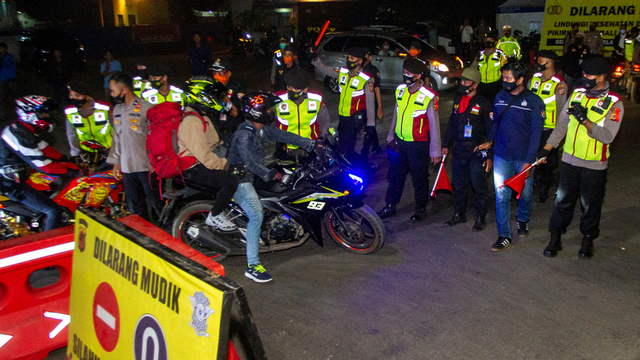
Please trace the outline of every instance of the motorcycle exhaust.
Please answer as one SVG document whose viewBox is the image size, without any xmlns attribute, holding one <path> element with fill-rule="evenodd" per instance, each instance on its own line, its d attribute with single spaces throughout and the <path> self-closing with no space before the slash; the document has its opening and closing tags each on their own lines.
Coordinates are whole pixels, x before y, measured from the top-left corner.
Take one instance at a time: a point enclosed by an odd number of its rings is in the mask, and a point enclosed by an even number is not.
<svg viewBox="0 0 640 360">
<path fill-rule="evenodd" d="M 231 252 L 231 246 L 226 240 L 222 239 L 217 239 L 210 229 L 206 226 L 191 226 L 187 231 L 187 235 L 204 246 L 210 249 L 222 253 L 220 254 L 229 255 Z"/>
</svg>

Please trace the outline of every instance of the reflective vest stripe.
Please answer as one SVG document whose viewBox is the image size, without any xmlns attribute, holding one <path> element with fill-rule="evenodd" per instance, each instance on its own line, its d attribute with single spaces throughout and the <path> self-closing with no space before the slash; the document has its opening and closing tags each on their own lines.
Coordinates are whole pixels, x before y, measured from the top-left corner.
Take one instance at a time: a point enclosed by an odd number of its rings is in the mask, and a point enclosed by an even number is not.
<svg viewBox="0 0 640 360">
<path fill-rule="evenodd" d="M 550 79 L 542 82 L 541 73 L 535 73 L 531 80 L 530 90 L 539 96 L 545 104 L 546 117 L 543 128 L 554 129 L 556 125 L 555 121 L 556 117 L 555 115 L 557 110 L 556 103 L 556 88 L 560 83 L 560 79 L 553 75 Z"/>
<path fill-rule="evenodd" d="M 87 118 L 82 117 L 78 114 L 67 114 L 67 119 L 74 126 L 80 142 L 80 147 L 87 152 L 96 152 L 96 150 L 82 145 L 83 142 L 90 140 L 95 140 L 107 148 L 110 148 L 112 142 L 113 130 L 109 123 L 109 117 L 108 110 L 99 110 L 97 109 Z M 106 107 L 103 104 L 98 104 L 102 107 Z"/>
<path fill-rule="evenodd" d="M 318 140 L 317 118 L 321 103 L 320 101 L 306 97 L 299 105 L 290 100 L 280 103 L 276 108 L 276 115 L 278 122 L 278 127 L 282 130 L 296 134 L 303 137 L 315 140 Z M 297 146 L 288 144 L 287 147 L 290 149 L 297 149 Z"/>
<path fill-rule="evenodd" d="M 396 90 L 397 108 L 398 106 L 395 131 L 398 137 L 405 141 L 429 141 L 429 120 L 427 115 L 429 103 L 436 95 L 423 87 L 415 93 L 411 94 L 405 85 L 401 85 Z"/>
<path fill-rule="evenodd" d="M 632 61 L 633 57 L 634 47 L 634 43 L 633 39 L 625 39 L 625 59 L 628 61 Z"/>
<path fill-rule="evenodd" d="M 338 81 L 340 92 L 339 115 L 348 117 L 354 114 L 355 112 L 363 110 L 366 108 L 366 102 L 364 101 L 365 93 L 364 88 L 370 77 L 362 72 L 354 77 L 348 76 L 349 70 L 341 67 Z"/>
<path fill-rule="evenodd" d="M 590 161 L 606 161 L 610 155 L 608 146 L 590 137 L 585 126 L 581 126 L 574 116 L 570 114 L 570 120 L 567 131 L 567 136 L 564 147 L 564 151 L 579 158 Z M 586 96 L 583 91 L 575 90 L 570 99 L 571 103 L 579 103 L 589 110 L 587 114 L 587 118 L 598 126 L 603 126 L 607 114 L 619 99 L 616 95 L 611 95 L 607 98 L 603 99 L 599 98 L 590 98 Z M 608 102 L 607 107 L 602 107 Z"/>
</svg>

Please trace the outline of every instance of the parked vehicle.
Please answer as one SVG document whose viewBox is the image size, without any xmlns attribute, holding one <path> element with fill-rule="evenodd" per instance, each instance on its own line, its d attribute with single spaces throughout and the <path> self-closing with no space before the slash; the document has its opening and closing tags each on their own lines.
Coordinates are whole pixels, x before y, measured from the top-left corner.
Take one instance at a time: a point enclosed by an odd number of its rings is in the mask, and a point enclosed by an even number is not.
<svg viewBox="0 0 640 360">
<path fill-rule="evenodd" d="M 74 69 L 79 70 L 84 67 L 86 60 L 84 48 L 77 40 L 61 30 L 48 29 L 46 30 L 38 30 L 30 32 L 23 32 L 20 39 L 20 56 L 22 65 L 29 70 L 33 69 L 41 73 L 53 59 L 53 50 L 60 50 L 65 58 Z"/>
</svg>

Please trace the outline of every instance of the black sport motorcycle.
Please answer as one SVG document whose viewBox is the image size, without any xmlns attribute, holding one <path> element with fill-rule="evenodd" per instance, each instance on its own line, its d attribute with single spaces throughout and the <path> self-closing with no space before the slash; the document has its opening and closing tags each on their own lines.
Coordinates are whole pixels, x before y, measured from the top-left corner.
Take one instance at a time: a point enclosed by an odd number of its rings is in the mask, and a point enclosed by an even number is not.
<svg viewBox="0 0 640 360">
<path fill-rule="evenodd" d="M 297 165 L 293 162 L 280 162 L 272 165 L 285 174 L 281 181 L 264 182 L 257 179 L 254 185 L 263 205 L 264 212 L 259 249 L 260 253 L 282 250 L 302 245 L 310 237 L 321 246 L 328 236 L 344 249 L 357 254 L 373 254 L 384 245 L 385 231 L 382 221 L 372 209 L 364 204 L 365 174 L 354 166 L 338 151 L 336 138 L 328 134 L 324 141 L 324 146 L 311 153 L 305 165 Z M 171 231 L 173 236 L 200 252 L 219 261 L 231 255 L 246 255 L 245 238 L 248 218 L 239 205 L 231 202 L 225 211 L 230 220 L 237 225 L 239 229 L 229 232 L 222 232 L 204 224 L 212 206 L 212 200 L 201 200 L 203 195 L 197 188 L 186 187 L 165 195 L 167 202 L 161 216 L 161 221 L 166 221 L 174 210 L 180 208 L 172 224 Z"/>
</svg>

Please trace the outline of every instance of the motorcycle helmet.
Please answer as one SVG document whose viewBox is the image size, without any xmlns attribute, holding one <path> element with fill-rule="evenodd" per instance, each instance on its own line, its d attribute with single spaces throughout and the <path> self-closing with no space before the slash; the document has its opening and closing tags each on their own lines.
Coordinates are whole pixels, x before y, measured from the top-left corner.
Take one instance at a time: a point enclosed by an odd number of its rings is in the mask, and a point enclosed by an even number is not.
<svg viewBox="0 0 640 360">
<path fill-rule="evenodd" d="M 30 95 L 15 100 L 16 104 L 16 112 L 20 121 L 32 125 L 41 130 L 45 130 L 49 132 L 53 131 L 53 120 L 49 117 L 44 117 L 44 115 L 54 110 L 58 109 L 58 105 L 52 99 L 39 95 Z"/>
<path fill-rule="evenodd" d="M 268 125 L 275 117 L 270 115 L 269 110 L 270 109 L 277 104 L 283 101 L 281 98 L 271 93 L 261 91 L 257 91 L 245 95 L 243 98 L 243 108 L 242 110 L 244 115 L 247 120 Z"/>
<path fill-rule="evenodd" d="M 188 105 L 198 107 L 205 108 L 205 110 L 211 110 L 222 111 L 224 107 L 223 99 L 227 92 L 227 88 L 221 83 L 208 76 L 196 76 L 187 82 L 185 89 L 185 101 Z"/>
</svg>

